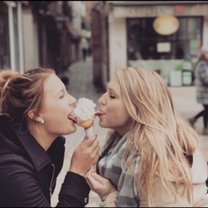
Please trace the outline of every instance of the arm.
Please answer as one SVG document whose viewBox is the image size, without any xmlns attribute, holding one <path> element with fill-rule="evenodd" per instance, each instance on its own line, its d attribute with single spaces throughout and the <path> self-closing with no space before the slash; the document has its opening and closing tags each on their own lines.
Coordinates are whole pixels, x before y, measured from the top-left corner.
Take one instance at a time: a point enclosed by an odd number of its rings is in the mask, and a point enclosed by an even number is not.
<svg viewBox="0 0 208 208">
<path fill-rule="evenodd" d="M 42 190 L 40 186 L 40 182 L 36 176 L 33 169 L 30 168 L 24 165 L 26 164 L 22 163 L 9 163 L 5 165 L 1 165 L 0 172 L 1 173 L 0 178 L 0 194 L 1 192 L 0 201 L 0 206 L 19 207 L 50 207 L 50 200 L 47 199 Z M 74 173 L 69 172 L 66 176 L 59 195 L 59 201 L 57 205 L 61 207 L 65 206 L 70 207 L 84 207 L 87 202 L 89 191 L 90 190 L 88 185 L 83 177 Z"/>
<path fill-rule="evenodd" d="M 97 160 L 99 156 L 99 150 L 100 148 L 97 141 L 96 137 L 92 138 L 91 138 L 83 140 L 81 144 L 77 147 L 72 156 L 71 163 L 69 170 L 67 174 L 60 193 L 59 196 L 59 201 L 58 206 L 69 206 L 69 204 L 74 207 L 84 207 L 88 202 L 88 198 L 89 192 L 90 190 L 85 178 L 86 173 Z M 72 198 L 76 199 L 72 201 L 71 198 Z"/>
<path fill-rule="evenodd" d="M 89 186 L 86 181 L 85 178 L 77 174 L 72 172 L 68 172 L 62 185 L 61 190 L 59 194 L 59 203 L 58 201 L 57 207 L 84 207 L 88 202 L 88 197 L 90 189 Z"/>
<path fill-rule="evenodd" d="M 0 161 L 0 206 L 23 207 L 50 207 L 50 199 L 45 196 L 41 187 L 40 181 L 38 177 L 37 173 L 32 164 L 22 157 L 18 155 L 4 155 L 6 156 L 1 156 Z M 82 143 L 73 155 L 73 159 L 72 163 L 71 168 L 73 172 L 68 172 L 66 176 L 59 195 L 59 199 L 58 206 L 77 207 L 84 207 L 87 203 L 89 191 L 89 187 L 85 179 L 82 175 L 86 173 L 90 168 L 92 164 L 96 161 L 99 152 L 98 143 L 96 140 L 92 139 L 91 141 L 87 140 Z M 47 195 L 50 192 L 45 184 L 45 191 Z M 85 155 L 81 158 L 80 154 Z M 88 156 L 88 159 L 84 158 Z"/>
<path fill-rule="evenodd" d="M 29 206 L 36 207 L 49 207 L 50 203 L 45 196 L 42 191 L 40 187 L 39 182 L 37 178 L 34 173 L 34 170 L 28 165 L 22 161 L 17 161 L 9 162 L 11 161 L 6 161 L 6 163 L 0 165 L 0 185 L 1 183 L 0 190 L 1 195 L 0 198 L 0 205 L 3 206 L 3 205 L 12 207 L 16 206 L 20 207 L 25 206 L 25 207 Z"/>
</svg>

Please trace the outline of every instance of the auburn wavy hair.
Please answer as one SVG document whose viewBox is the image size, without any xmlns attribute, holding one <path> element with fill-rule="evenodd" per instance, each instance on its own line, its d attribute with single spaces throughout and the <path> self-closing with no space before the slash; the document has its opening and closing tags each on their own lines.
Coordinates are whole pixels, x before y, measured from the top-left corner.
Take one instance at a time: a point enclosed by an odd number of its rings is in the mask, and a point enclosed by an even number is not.
<svg viewBox="0 0 208 208">
<path fill-rule="evenodd" d="M 50 74 L 55 73 L 54 69 L 42 68 L 31 69 L 26 71 L 22 74 L 17 72 L 13 72 L 10 70 L 2 70 L 0 73 L 0 114 L 9 116 L 13 120 L 17 121 L 21 121 L 25 119 L 28 111 L 32 109 L 38 111 L 40 108 L 43 95 L 43 84 Z"/>
</svg>

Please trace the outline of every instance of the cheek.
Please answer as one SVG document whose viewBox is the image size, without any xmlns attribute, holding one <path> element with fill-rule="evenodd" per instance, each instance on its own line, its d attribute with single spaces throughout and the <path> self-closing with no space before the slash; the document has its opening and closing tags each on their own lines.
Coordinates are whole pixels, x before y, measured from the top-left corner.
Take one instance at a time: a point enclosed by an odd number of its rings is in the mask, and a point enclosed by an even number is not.
<svg viewBox="0 0 208 208">
<path fill-rule="evenodd" d="M 56 110 L 51 108 L 45 115 L 45 116 L 49 122 L 56 123 L 60 122 L 64 120 L 65 120 L 66 114 L 62 109 L 58 108 L 56 108 Z"/>
<path fill-rule="evenodd" d="M 100 125 L 104 127 L 111 128 L 119 127 L 121 126 L 125 126 L 129 120 L 129 115 L 124 107 L 116 107 L 118 108 L 113 108 L 107 112 L 105 116 L 101 117 L 100 121 Z"/>
<path fill-rule="evenodd" d="M 67 118 L 60 115 L 59 114 L 59 118 L 58 116 L 53 118 L 48 119 L 45 128 L 46 126 L 47 131 L 53 134 L 58 135 L 68 134 L 72 133 L 76 131 L 76 127 L 74 123 L 70 120 L 67 119 Z"/>
<path fill-rule="evenodd" d="M 69 113 L 71 109 L 69 107 L 66 102 L 56 101 L 57 102 L 53 101 L 52 101 L 47 103 L 49 105 L 45 105 L 44 112 L 43 110 L 43 115 L 49 119 L 47 120 L 58 120 L 60 121 L 61 119 L 65 119 L 67 118 L 67 114 Z"/>
<path fill-rule="evenodd" d="M 46 121 L 45 124 L 46 130 L 51 133 L 59 135 L 63 134 L 67 134 L 72 133 L 76 131 L 76 127 L 74 123 L 67 118 L 68 115 L 70 111 L 70 109 L 69 109 L 63 105 L 59 105 L 57 108 L 57 106 L 55 107 L 53 106 L 47 109 L 48 110 L 44 112 L 43 116 Z"/>
</svg>

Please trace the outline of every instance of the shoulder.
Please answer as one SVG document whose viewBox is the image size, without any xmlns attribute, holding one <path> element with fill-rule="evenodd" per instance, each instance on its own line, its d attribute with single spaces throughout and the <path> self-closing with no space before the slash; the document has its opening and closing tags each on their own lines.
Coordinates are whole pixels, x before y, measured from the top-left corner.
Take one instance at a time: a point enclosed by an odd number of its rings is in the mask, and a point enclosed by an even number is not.
<svg viewBox="0 0 208 208">
<path fill-rule="evenodd" d="M 34 171 L 34 167 L 32 163 L 26 158 L 24 156 L 13 153 L 9 154 L 0 155 L 0 175 L 3 176 L 7 176 L 20 172 L 29 172 Z"/>
<path fill-rule="evenodd" d="M 10 194 L 14 195 L 12 194 L 15 192 L 13 191 L 18 189 L 18 193 L 16 193 L 16 195 L 20 194 L 19 191 L 21 191 L 27 188 L 25 187 L 29 185 L 28 180 L 28 178 L 32 178 L 32 179 L 36 178 L 35 175 L 35 170 L 32 164 L 22 156 L 15 154 L 8 154 L 6 155 L 1 155 L 0 158 L 0 184 L 1 184 L 0 188 L 0 192 L 5 191 L 4 195 L 7 196 Z"/>
<path fill-rule="evenodd" d="M 41 189 L 41 185 L 36 171 L 31 161 L 31 164 L 27 159 L 20 155 L 14 154 L 8 154 L 6 155 L 0 156 L 0 193 L 0 205 L 4 205 L 7 207 L 15 207 L 13 206 L 23 207 L 27 206 L 38 207 L 48 206 L 49 204 Z"/>
</svg>

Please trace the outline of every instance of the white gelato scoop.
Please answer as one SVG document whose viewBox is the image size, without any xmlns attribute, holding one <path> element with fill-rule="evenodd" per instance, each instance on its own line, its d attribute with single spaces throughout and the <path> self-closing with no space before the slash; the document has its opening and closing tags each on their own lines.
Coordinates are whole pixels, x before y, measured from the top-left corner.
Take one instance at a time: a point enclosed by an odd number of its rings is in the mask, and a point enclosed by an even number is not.
<svg viewBox="0 0 208 208">
<path fill-rule="evenodd" d="M 95 114 L 95 110 L 96 104 L 91 100 L 87 98 L 80 98 L 77 103 L 76 108 L 75 107 L 74 112 L 78 118 L 79 119 L 78 124 L 80 126 L 84 127 L 87 135 L 88 137 L 92 137 L 94 135 L 93 130 L 93 125 Z"/>
</svg>

